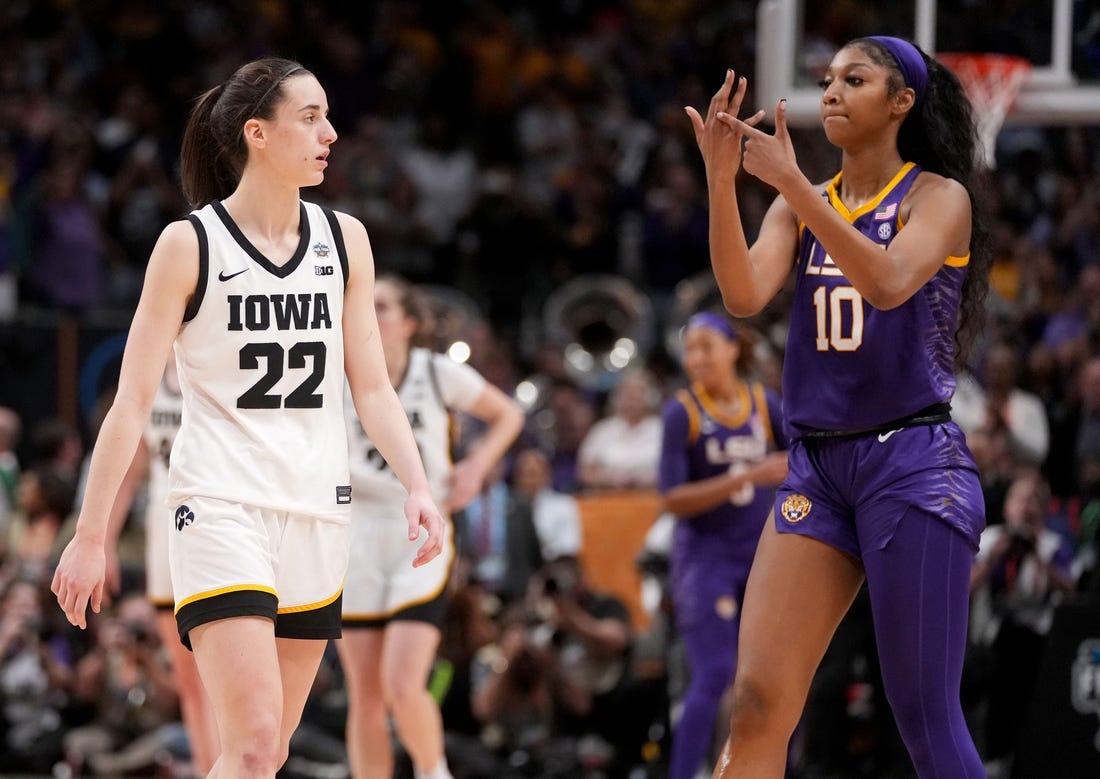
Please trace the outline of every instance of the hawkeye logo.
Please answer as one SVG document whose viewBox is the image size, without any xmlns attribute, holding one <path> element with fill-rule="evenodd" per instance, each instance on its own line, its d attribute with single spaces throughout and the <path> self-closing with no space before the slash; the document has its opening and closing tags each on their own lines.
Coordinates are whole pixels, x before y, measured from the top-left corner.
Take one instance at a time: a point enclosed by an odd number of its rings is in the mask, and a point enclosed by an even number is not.
<svg viewBox="0 0 1100 779">
<path fill-rule="evenodd" d="M 793 494 L 785 498 L 780 509 L 782 515 L 787 522 L 792 523 L 797 523 L 806 518 L 812 507 L 811 501 L 805 496 L 798 494 Z"/>
<path fill-rule="evenodd" d="M 188 525 L 192 524 L 195 518 L 194 513 L 185 505 L 181 505 L 176 509 L 175 516 L 175 525 L 178 531 L 181 531 Z"/>
</svg>

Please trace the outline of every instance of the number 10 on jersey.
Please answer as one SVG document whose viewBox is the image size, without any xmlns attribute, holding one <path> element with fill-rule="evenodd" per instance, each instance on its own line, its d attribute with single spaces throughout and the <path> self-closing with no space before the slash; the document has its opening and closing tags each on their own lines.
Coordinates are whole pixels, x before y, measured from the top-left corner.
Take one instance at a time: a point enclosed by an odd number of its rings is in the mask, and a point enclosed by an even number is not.
<svg viewBox="0 0 1100 779">
<path fill-rule="evenodd" d="M 842 352 L 856 351 L 862 343 L 864 318 L 862 296 L 853 286 L 838 286 L 830 288 L 822 284 L 815 290 L 812 298 L 816 317 L 816 350 L 827 351 L 831 349 Z M 845 322 L 850 326 L 845 334 Z"/>
</svg>

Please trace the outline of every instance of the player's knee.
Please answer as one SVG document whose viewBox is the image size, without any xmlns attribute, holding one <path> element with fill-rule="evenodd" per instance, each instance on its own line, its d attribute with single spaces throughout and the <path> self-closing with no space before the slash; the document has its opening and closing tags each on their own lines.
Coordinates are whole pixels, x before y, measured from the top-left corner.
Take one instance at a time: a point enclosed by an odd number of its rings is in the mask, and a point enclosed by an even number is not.
<svg viewBox="0 0 1100 779">
<path fill-rule="evenodd" d="M 406 675 L 396 675 L 398 676 L 383 679 L 382 688 L 385 707 L 391 711 L 400 709 L 424 692 L 424 686 L 415 679 Z"/>
<path fill-rule="evenodd" d="M 739 676 L 734 686 L 732 698 L 730 719 L 731 737 L 735 739 L 753 738 L 776 733 L 786 729 L 792 731 L 798 715 L 791 722 L 780 692 L 750 677 Z"/>
<path fill-rule="evenodd" d="M 349 708 L 354 708 L 355 716 L 368 726 L 384 727 L 388 719 L 387 704 L 383 697 L 375 692 L 367 692 L 360 690 L 353 696 L 349 696 Z"/>
<path fill-rule="evenodd" d="M 279 769 L 288 756 L 287 745 L 282 743 L 278 718 L 270 715 L 258 714 L 238 722 L 223 749 L 228 758 L 234 753 L 246 776 L 272 775 Z"/>
</svg>

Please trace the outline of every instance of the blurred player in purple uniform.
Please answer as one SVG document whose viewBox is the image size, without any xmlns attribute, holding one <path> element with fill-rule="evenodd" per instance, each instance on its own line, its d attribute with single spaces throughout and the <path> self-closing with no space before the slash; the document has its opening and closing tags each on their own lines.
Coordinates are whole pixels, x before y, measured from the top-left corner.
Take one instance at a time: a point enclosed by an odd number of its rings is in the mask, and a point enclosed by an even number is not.
<svg viewBox="0 0 1100 779">
<path fill-rule="evenodd" d="M 820 109 L 827 138 L 842 150 L 841 172 L 825 185 L 812 185 L 799 170 L 786 127 L 784 102 L 776 108 L 774 136 L 755 129 L 765 113 L 738 120 L 747 82 L 729 72 L 704 116 L 688 108 L 709 176 L 712 265 L 728 309 L 740 317 L 758 312 L 780 290 L 793 266 L 796 276 L 783 378 L 784 415 L 792 442 L 788 477 L 776 492 L 774 519 L 762 534 L 746 594 L 729 738 L 714 776 L 782 777 L 788 740 L 801 714 L 811 679 L 841 618 L 866 578 L 872 608 L 885 689 L 906 746 L 920 777 L 977 777 L 985 774 L 962 714 L 959 689 L 967 626 L 968 579 L 985 514 L 977 471 L 960 431 L 949 419 L 957 330 L 965 331 L 980 303 L 991 252 L 974 202 L 976 137 L 970 106 L 955 75 L 905 40 L 877 37 L 854 40 L 836 53 L 824 76 Z M 737 206 L 735 176 L 740 167 L 779 191 L 749 249 Z"/>
<path fill-rule="evenodd" d="M 741 346 L 727 317 L 707 312 L 694 315 L 685 327 L 683 365 L 692 387 L 679 392 L 665 405 L 659 482 L 668 510 L 677 516 L 671 555 L 671 589 L 678 627 L 684 641 L 691 677 L 672 743 L 670 779 L 693 779 L 710 755 L 720 700 L 733 678 L 742 601 L 751 563 L 775 494 L 774 488 L 787 474 L 786 438 L 782 431 L 779 399 L 760 384 L 742 381 L 735 368 Z"/>
</svg>

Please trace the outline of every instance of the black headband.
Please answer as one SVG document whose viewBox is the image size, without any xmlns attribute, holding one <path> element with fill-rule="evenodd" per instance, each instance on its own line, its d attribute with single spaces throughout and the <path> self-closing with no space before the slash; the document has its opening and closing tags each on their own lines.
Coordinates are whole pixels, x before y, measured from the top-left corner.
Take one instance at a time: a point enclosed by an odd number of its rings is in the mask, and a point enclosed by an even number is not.
<svg viewBox="0 0 1100 779">
<path fill-rule="evenodd" d="M 295 65 L 280 77 L 274 80 L 257 102 L 252 113 L 253 117 L 257 114 L 274 89 L 275 89 L 289 77 L 298 71 L 303 71 L 306 69 L 299 65 Z"/>
</svg>

